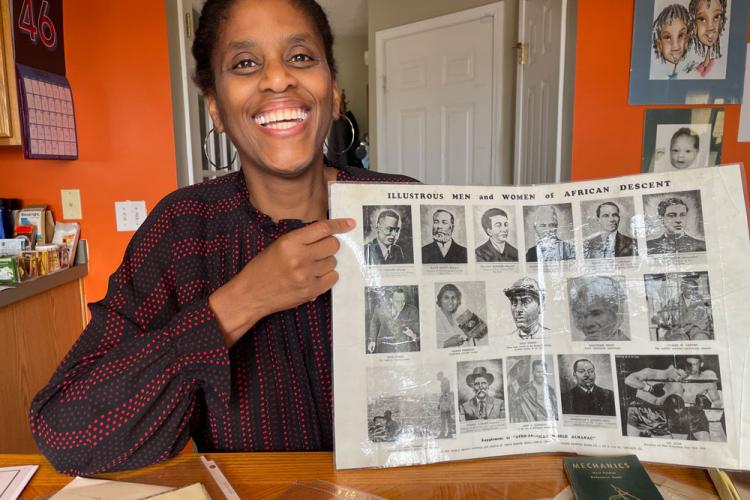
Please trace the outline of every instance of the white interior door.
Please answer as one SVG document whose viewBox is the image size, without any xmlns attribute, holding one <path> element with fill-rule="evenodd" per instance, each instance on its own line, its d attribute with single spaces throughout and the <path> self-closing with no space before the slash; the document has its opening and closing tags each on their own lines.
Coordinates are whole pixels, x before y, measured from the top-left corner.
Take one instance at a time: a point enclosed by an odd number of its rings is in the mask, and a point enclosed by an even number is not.
<svg viewBox="0 0 750 500">
<path fill-rule="evenodd" d="M 230 166 L 231 159 L 236 158 L 234 147 L 225 135 L 212 134 L 206 145 L 209 156 L 216 165 L 230 167 L 218 169 L 208 161 L 204 153 L 204 139 L 213 125 L 202 95 L 192 79 L 195 69 L 195 64 L 191 51 L 194 35 L 204 0 L 168 0 L 168 17 L 171 79 L 173 95 L 173 105 L 178 181 L 180 186 L 195 184 L 239 169 L 239 162 L 235 160 Z"/>
<path fill-rule="evenodd" d="M 515 184 L 553 183 L 560 180 L 560 129 L 562 90 L 560 74 L 562 55 L 564 51 L 563 29 L 565 0 L 519 0 L 519 46 L 520 50 L 516 92 L 516 138 L 514 168 Z"/>
<path fill-rule="evenodd" d="M 502 2 L 376 33 L 376 69 L 379 85 L 377 92 L 378 154 L 378 171 L 405 174 L 430 184 L 489 185 L 498 183 L 500 178 L 499 149 L 500 120 L 499 99 L 502 83 L 497 77 L 502 74 L 502 52 L 498 49 L 502 26 Z"/>
</svg>

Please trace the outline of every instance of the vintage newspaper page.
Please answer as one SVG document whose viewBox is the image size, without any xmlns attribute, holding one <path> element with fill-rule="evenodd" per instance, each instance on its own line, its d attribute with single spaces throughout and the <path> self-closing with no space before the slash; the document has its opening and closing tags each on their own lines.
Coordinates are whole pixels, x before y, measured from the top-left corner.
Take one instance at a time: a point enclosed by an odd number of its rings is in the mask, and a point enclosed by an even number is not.
<svg viewBox="0 0 750 500">
<path fill-rule="evenodd" d="M 741 399 L 750 313 L 748 225 L 742 165 L 727 166 L 563 184 L 526 187 L 479 187 L 335 183 L 330 187 L 331 217 L 354 217 L 357 229 L 340 237 L 343 246 L 337 255 L 340 280 L 333 290 L 335 445 L 337 468 L 398 466 L 513 454 L 560 451 L 593 454 L 637 453 L 641 460 L 727 468 L 749 467 L 741 458 L 741 434 Z"/>
</svg>

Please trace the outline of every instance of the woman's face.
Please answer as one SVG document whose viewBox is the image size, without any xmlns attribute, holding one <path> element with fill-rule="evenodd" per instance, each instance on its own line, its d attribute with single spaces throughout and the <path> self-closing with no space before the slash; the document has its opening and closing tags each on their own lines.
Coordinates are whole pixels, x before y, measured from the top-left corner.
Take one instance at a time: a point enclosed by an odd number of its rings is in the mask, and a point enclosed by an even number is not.
<svg viewBox="0 0 750 500">
<path fill-rule="evenodd" d="M 671 23 L 663 26 L 658 35 L 658 48 L 662 56 L 665 60 L 675 64 L 681 60 L 685 53 L 687 47 L 688 35 L 688 29 L 684 22 L 679 19 L 673 19 Z"/>
<path fill-rule="evenodd" d="M 698 150 L 695 146 L 695 140 L 691 137 L 682 135 L 675 139 L 670 150 L 670 159 L 673 167 L 679 169 L 686 169 L 693 165 L 698 153 Z"/>
<path fill-rule="evenodd" d="M 719 0 L 702 0 L 696 9 L 695 16 L 696 34 L 699 40 L 703 45 L 711 47 L 715 45 L 721 30 L 722 16 L 722 7 Z"/>
<path fill-rule="evenodd" d="M 456 312 L 460 304 L 460 300 L 457 295 L 455 291 L 450 289 L 444 291 L 440 299 L 439 307 L 445 312 L 449 314 L 452 314 Z"/>
<path fill-rule="evenodd" d="M 230 9 L 217 41 L 212 61 L 215 78 L 215 96 L 207 96 L 209 110 L 218 130 L 227 132 L 238 150 L 243 164 L 269 171 L 284 177 L 295 177 L 316 161 L 322 161 L 322 146 L 332 120 L 338 116 L 340 97 L 326 60 L 323 43 L 313 23 L 305 14 L 287 1 L 273 0 L 237 0 Z"/>
</svg>

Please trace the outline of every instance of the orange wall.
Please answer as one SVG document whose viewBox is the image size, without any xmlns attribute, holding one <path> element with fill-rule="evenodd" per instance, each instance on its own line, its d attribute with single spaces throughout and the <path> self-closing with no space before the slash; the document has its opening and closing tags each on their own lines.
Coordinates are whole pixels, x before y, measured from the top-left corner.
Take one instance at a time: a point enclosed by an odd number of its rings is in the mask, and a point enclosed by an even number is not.
<svg viewBox="0 0 750 500">
<path fill-rule="evenodd" d="M 577 43 L 572 166 L 572 180 L 580 180 L 634 174 L 641 172 L 641 157 L 645 108 L 678 106 L 631 106 L 627 104 L 628 97 L 634 2 L 630 0 L 607 1 L 605 10 L 602 0 L 579 0 Z M 726 111 L 722 163 L 743 162 L 750 167 L 750 143 L 737 143 L 740 105 L 726 105 Z"/>
<path fill-rule="evenodd" d="M 19 197 L 26 203 L 45 203 L 51 206 L 56 218 L 62 219 L 60 189 L 80 188 L 83 214 L 82 237 L 88 238 L 90 250 L 90 273 L 85 284 L 87 300 L 94 301 L 104 296 L 108 276 L 115 270 L 133 233 L 116 232 L 114 201 L 145 200 L 149 210 L 167 193 L 176 188 L 176 175 L 165 11 L 164 3 L 152 0 L 105 1 L 64 0 L 64 21 L 67 74 L 73 91 L 79 144 L 79 161 L 54 161 L 24 160 L 21 148 L 0 147 L 0 197 Z"/>
</svg>

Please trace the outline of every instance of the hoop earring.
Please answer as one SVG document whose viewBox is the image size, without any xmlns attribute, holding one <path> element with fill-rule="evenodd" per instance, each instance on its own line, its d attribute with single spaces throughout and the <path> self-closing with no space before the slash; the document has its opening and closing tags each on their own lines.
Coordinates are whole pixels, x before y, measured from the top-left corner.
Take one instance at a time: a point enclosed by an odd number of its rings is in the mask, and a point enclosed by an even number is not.
<svg viewBox="0 0 750 500">
<path fill-rule="evenodd" d="M 203 152 L 206 159 L 211 166 L 218 170 L 222 170 L 229 169 L 234 163 L 237 158 L 237 151 L 235 151 L 231 159 L 227 165 L 219 165 L 214 162 L 211 158 L 208 152 L 208 144 L 209 138 L 212 134 L 216 132 L 215 127 L 212 127 L 205 137 L 203 143 Z"/>
<path fill-rule="evenodd" d="M 355 128 L 352 120 L 345 114 L 340 115 L 348 122 L 350 128 L 351 134 L 351 140 L 348 146 L 344 149 L 340 151 L 334 153 L 337 155 L 341 155 L 349 151 L 354 144 L 355 140 Z M 326 150 L 329 149 L 327 137 L 325 138 L 324 145 Z"/>
</svg>

